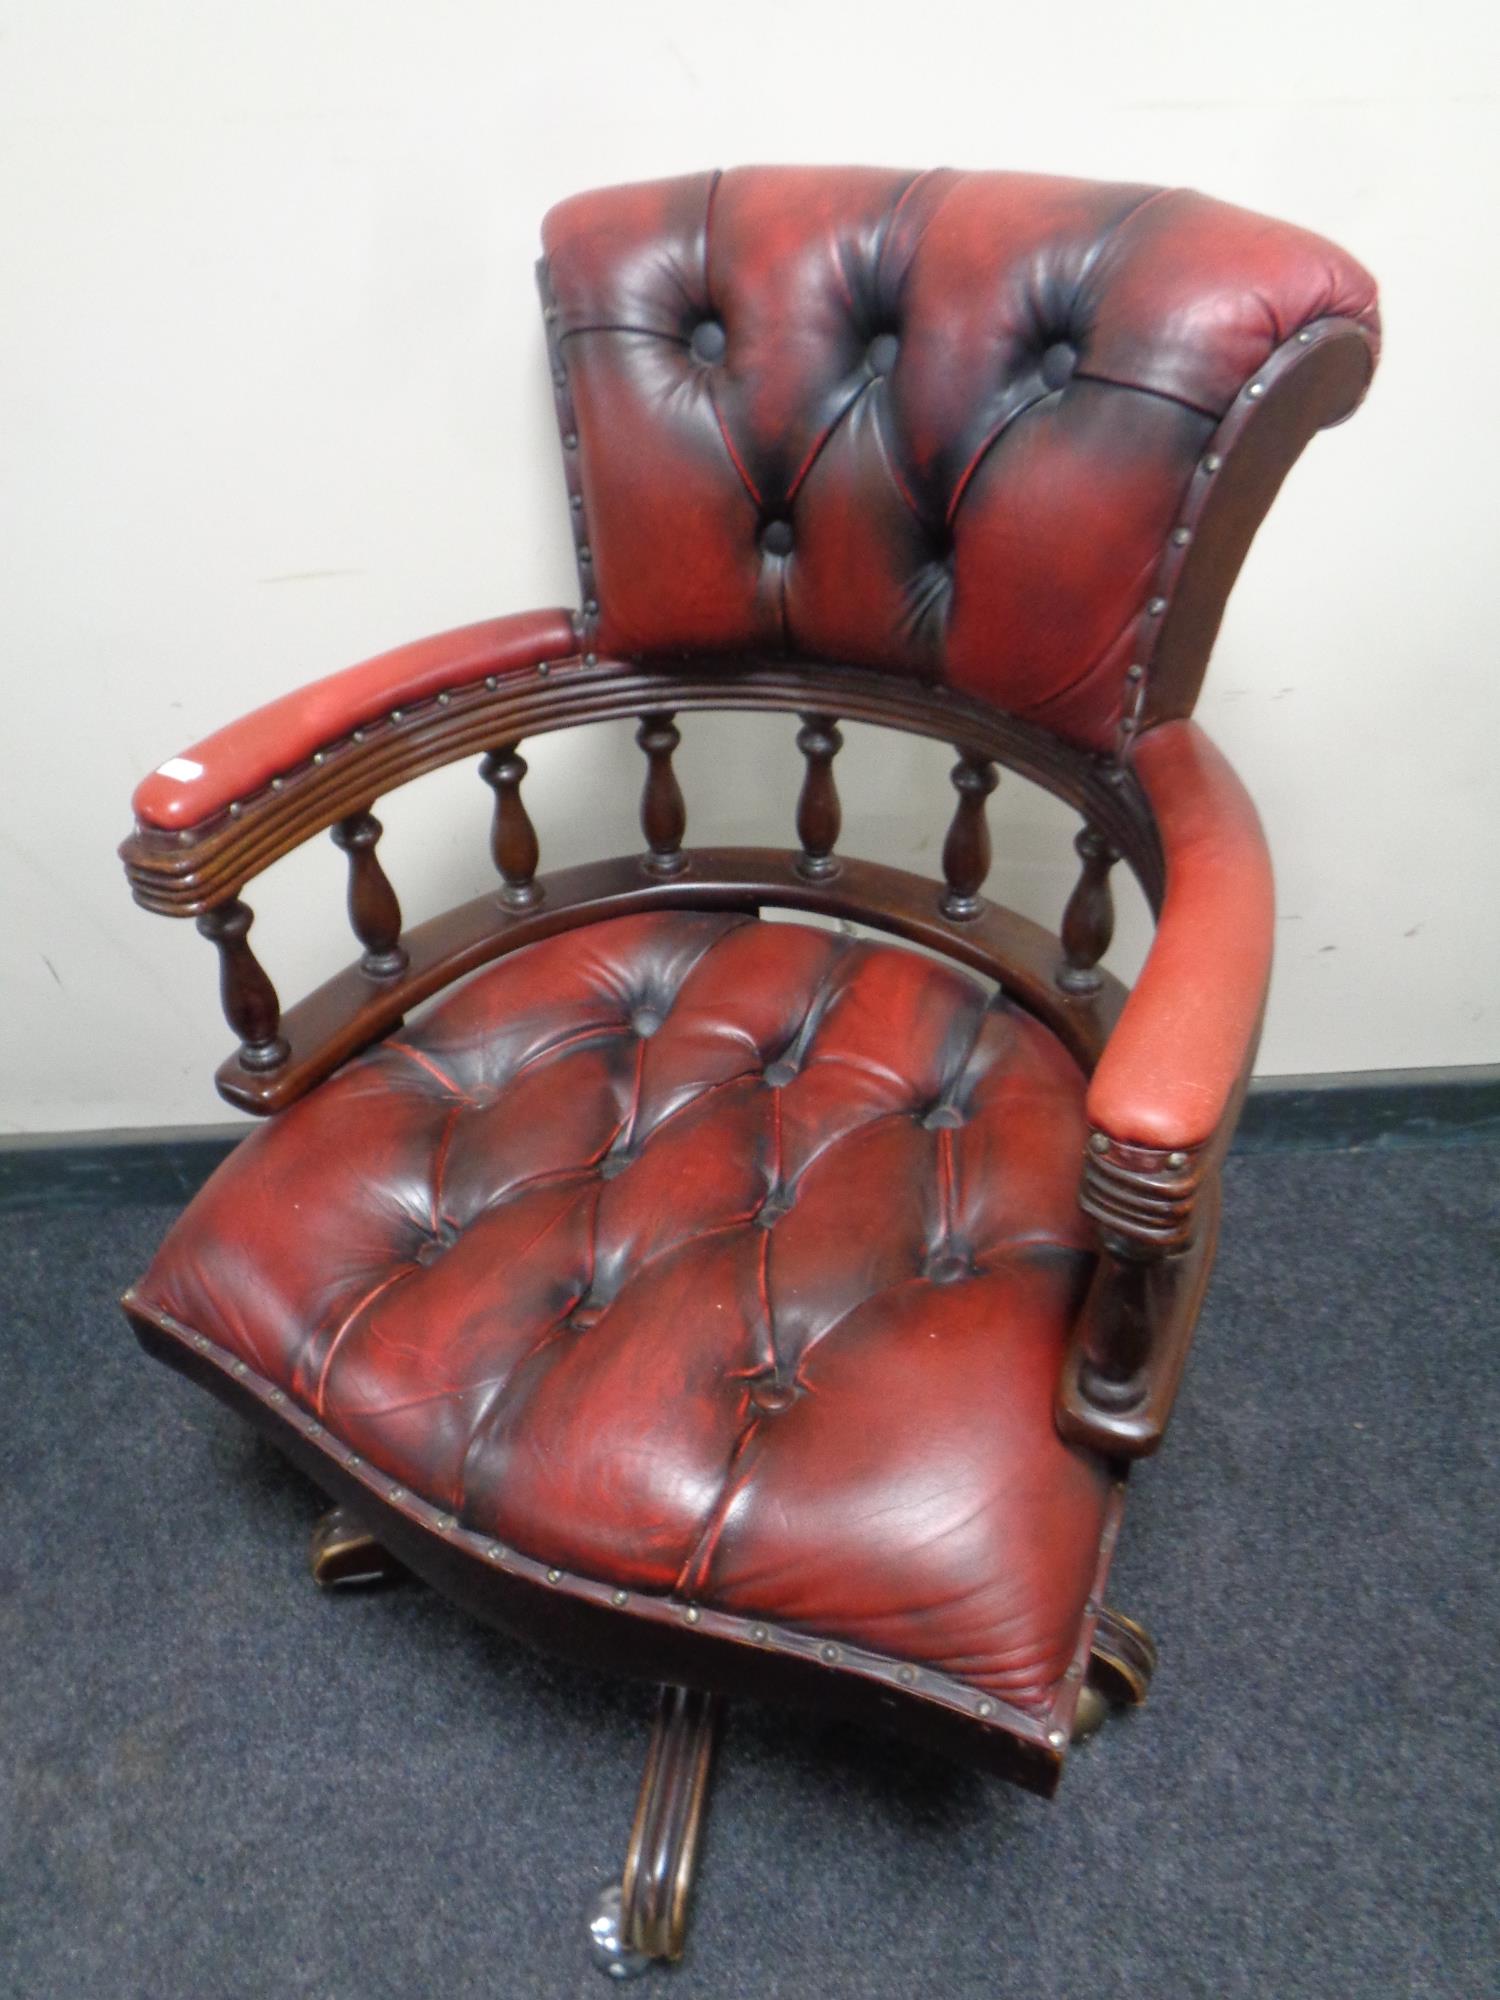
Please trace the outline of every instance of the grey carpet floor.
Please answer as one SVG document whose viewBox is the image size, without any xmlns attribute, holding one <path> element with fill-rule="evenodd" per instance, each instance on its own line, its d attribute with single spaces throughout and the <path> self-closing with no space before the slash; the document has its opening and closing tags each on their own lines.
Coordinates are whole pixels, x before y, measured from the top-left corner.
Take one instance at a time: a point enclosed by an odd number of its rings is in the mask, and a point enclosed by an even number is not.
<svg viewBox="0 0 1500 2000">
<path fill-rule="evenodd" d="M 1261 1154 L 1232 1161 L 1224 1251 L 1171 1439 L 1135 1482 L 1111 1597 L 1154 1627 L 1164 1655 L 1151 1701 L 1075 1754 L 1060 1796 L 1048 1805 L 873 1734 L 741 1704 L 723 1742 L 688 1960 L 636 1990 L 668 1996 L 1058 1996 L 1480 1996 L 1497 1990 L 1496 1344 L 1500 1148 L 1457 1146 L 1396 1152 Z M 418 1585 L 366 1597 L 320 1598 L 306 1576 L 303 1546 L 320 1497 L 214 1401 L 141 1357 L 111 1299 L 146 1260 L 171 1211 L 126 1207 L 12 1215 L 0 1221 L 0 1475 L 0 1992 L 33 2000 L 250 1996 L 358 2000 L 603 1994 L 586 1956 L 581 1913 L 589 1892 L 619 1870 L 652 1706 L 649 1691 L 549 1662 L 476 1627 Z"/>
</svg>

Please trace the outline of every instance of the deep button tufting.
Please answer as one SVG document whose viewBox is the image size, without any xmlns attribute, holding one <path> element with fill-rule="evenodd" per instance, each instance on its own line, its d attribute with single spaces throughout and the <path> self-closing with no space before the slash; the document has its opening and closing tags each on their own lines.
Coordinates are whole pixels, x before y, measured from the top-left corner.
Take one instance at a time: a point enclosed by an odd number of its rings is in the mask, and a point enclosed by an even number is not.
<svg viewBox="0 0 1500 2000">
<path fill-rule="evenodd" d="M 942 1285 L 953 1284 L 974 1275 L 974 1266 L 971 1258 L 950 1248 L 936 1253 L 926 1261 L 923 1274 L 932 1283 Z"/>
<path fill-rule="evenodd" d="M 723 359 L 727 346 L 727 338 L 724 326 L 712 319 L 702 321 L 694 328 L 689 342 L 690 350 L 694 358 L 706 364 L 716 363 Z"/>
<path fill-rule="evenodd" d="M 1063 387 L 1074 376 L 1078 361 L 1077 351 L 1072 344 L 1066 341 L 1058 341 L 1047 346 L 1041 356 L 1040 369 L 1041 378 L 1046 388 L 1054 391 Z"/>
<path fill-rule="evenodd" d="M 895 364 L 899 349 L 899 341 L 895 332 L 885 331 L 874 336 L 866 350 L 866 363 L 871 372 L 877 376 L 888 374 Z"/>
<path fill-rule="evenodd" d="M 1064 1343 L 1093 1266 L 1075 1187 L 1087 1136 L 1082 1072 L 1049 1031 L 957 970 L 922 955 L 793 923 L 680 911 L 608 920 L 528 946 L 483 969 L 241 1143 L 178 1221 L 138 1293 L 141 1307 L 280 1391 L 289 1423 L 317 1422 L 339 1453 L 490 1544 L 614 1591 L 670 1597 L 909 1661 L 1039 1712 L 1073 1656 L 1105 1520 L 1108 1468 L 1059 1442 L 1051 1409 Z M 927 1127 L 915 1108 L 947 1106 L 956 1054 L 963 1058 L 963 1125 Z M 413 1257 L 416 1218 L 452 1242 L 429 1262 Z M 762 1078 L 795 1052 L 795 1087 L 767 1091 Z M 646 993 L 659 1028 L 638 1033 Z"/>
<path fill-rule="evenodd" d="M 749 1392 L 750 1401 L 758 1411 L 764 1414 L 780 1414 L 791 1408 L 797 1399 L 795 1388 L 772 1379 L 752 1381 Z"/>
<path fill-rule="evenodd" d="M 657 1033 L 662 1024 L 662 1014 L 650 1007 L 642 1006 L 634 1011 L 631 1016 L 631 1024 L 636 1034 L 645 1039 Z"/>
<path fill-rule="evenodd" d="M 760 546 L 767 555 L 783 557 L 791 553 L 794 543 L 794 535 L 790 521 L 777 517 L 765 523 L 760 533 Z"/>
<path fill-rule="evenodd" d="M 792 1082 L 798 1074 L 797 1066 L 791 1061 L 783 1058 L 769 1065 L 764 1072 L 764 1080 L 767 1086 L 773 1089 L 782 1089 Z"/>
<path fill-rule="evenodd" d="M 1351 319 L 1376 336 L 1373 283 L 1354 261 L 1318 237 L 1183 190 L 1015 174 L 816 167 L 735 169 L 582 193 L 554 208 L 542 227 L 549 289 L 567 325 L 598 330 L 569 348 L 569 397 L 586 461 L 600 656 L 797 656 L 925 678 L 1049 729 L 1087 750 L 1112 751 L 1146 585 L 1220 422 L 1264 373 L 1285 329 Z M 674 399 L 663 347 L 698 368 L 709 323 L 735 326 L 735 365 L 711 366 L 705 394 Z M 766 534 L 763 565 L 744 561 L 746 511 L 794 515 L 797 551 Z M 928 528 L 950 524 L 958 550 L 951 568 L 922 568 Z"/>
</svg>

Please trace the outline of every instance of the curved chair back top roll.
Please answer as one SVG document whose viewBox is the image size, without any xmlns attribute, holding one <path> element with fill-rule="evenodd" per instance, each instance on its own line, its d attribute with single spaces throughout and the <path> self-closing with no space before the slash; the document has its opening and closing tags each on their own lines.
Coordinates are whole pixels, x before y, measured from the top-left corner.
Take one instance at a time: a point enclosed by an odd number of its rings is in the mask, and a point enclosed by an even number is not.
<svg viewBox="0 0 1500 2000">
<path fill-rule="evenodd" d="M 1281 476 L 1310 429 L 1348 413 L 1366 387 L 1379 343 L 1374 283 L 1359 264 L 1322 238 L 1188 191 L 1001 172 L 748 168 L 602 190 L 568 199 L 546 217 L 541 277 L 582 582 L 585 645 L 638 660 L 689 653 L 836 661 L 912 675 L 976 697 L 1090 750 L 1117 750 L 1149 709 L 1147 684 L 1181 586 L 1192 609 L 1195 665 L 1169 709 L 1190 707 L 1232 575 Z M 1331 345 L 1345 364 L 1320 371 L 1293 450 L 1282 444 L 1269 490 L 1225 503 L 1236 520 L 1208 535 L 1214 578 L 1194 586 L 1191 553 L 1226 456 L 1271 402 L 1298 403 L 1281 382 Z"/>
</svg>

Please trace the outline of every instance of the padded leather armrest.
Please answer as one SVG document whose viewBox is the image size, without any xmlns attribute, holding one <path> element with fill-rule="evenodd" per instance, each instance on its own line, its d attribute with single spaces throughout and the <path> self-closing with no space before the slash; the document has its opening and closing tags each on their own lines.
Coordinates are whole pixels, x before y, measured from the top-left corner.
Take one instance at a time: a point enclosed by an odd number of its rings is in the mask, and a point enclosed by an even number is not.
<svg viewBox="0 0 1500 2000">
<path fill-rule="evenodd" d="M 560 608 L 501 617 L 450 631 L 389 651 L 276 699 L 214 733 L 154 771 L 138 786 L 132 801 L 136 819 L 143 826 L 176 831 L 200 824 L 353 730 L 400 705 L 572 654 L 578 648 L 569 612 Z"/>
<path fill-rule="evenodd" d="M 1183 719 L 1160 725 L 1138 739 L 1134 767 L 1156 817 L 1165 860 L 1165 895 L 1153 948 L 1092 1079 L 1086 1106 L 1091 1126 L 1121 1144 L 1167 1151 L 1193 1151 L 1210 1141 L 1231 1109 L 1254 1051 L 1269 981 L 1273 946 L 1274 898 L 1270 860 L 1256 808 L 1229 763 L 1195 723 Z"/>
</svg>

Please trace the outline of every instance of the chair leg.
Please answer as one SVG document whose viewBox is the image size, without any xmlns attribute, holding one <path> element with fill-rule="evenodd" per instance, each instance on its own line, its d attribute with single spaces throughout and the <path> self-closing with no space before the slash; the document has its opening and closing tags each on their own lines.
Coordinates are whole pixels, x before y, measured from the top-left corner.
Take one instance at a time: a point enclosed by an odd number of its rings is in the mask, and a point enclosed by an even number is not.
<svg viewBox="0 0 1500 2000">
<path fill-rule="evenodd" d="M 1098 1730 L 1112 1707 L 1137 1706 L 1145 1702 L 1157 1661 L 1156 1644 L 1141 1623 L 1107 1607 L 1100 1612 L 1096 1625 L 1087 1680 L 1080 1694 L 1072 1732 L 1073 1742 L 1084 1741 Z"/>
<path fill-rule="evenodd" d="M 723 1714 L 719 1697 L 676 1686 L 663 1687 L 627 1852 L 623 1881 L 603 1889 L 589 1914 L 594 1962 L 610 1976 L 621 1980 L 648 1970 L 654 1962 L 681 1958 L 705 1809 L 711 1761 Z"/>
<path fill-rule="evenodd" d="M 315 1581 L 323 1588 L 338 1589 L 366 1586 L 406 1575 L 403 1567 L 369 1533 L 348 1509 L 337 1505 L 324 1514 L 315 1525 L 309 1545 L 309 1565 Z"/>
</svg>

